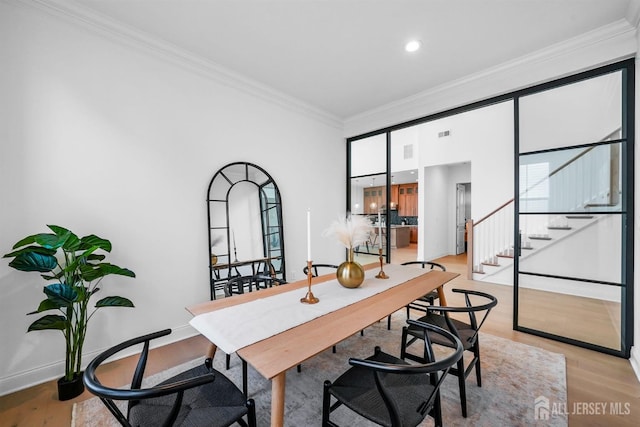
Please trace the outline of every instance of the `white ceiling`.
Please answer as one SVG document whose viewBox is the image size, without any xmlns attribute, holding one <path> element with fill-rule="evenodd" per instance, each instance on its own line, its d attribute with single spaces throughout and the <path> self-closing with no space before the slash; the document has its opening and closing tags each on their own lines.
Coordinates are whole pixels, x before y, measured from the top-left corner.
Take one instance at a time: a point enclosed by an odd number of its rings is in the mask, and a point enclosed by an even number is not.
<svg viewBox="0 0 640 427">
<path fill-rule="evenodd" d="M 216 64 L 226 70 L 267 86 L 342 120 L 520 57 L 633 15 L 637 0 L 149 0 L 75 0 L 77 10 L 97 13 L 146 35 Z M 413 37 L 422 40 L 423 48 L 410 55 L 403 50 L 404 43 Z"/>
</svg>

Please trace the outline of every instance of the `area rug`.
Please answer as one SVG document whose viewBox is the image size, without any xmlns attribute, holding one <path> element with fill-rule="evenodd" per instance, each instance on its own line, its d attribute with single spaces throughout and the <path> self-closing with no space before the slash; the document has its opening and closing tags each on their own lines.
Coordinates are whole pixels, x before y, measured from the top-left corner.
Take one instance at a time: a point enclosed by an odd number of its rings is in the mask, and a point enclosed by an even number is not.
<svg viewBox="0 0 640 427">
<path fill-rule="evenodd" d="M 561 413 L 550 414 L 546 420 L 538 419 L 535 413 L 545 415 L 544 408 L 540 408 L 541 401 L 548 408 L 549 402 L 566 403 L 566 369 L 564 355 L 549 352 L 539 348 L 514 342 L 487 334 L 481 334 L 482 378 L 482 388 L 476 385 L 474 372 L 467 378 L 467 398 L 468 418 L 462 418 L 457 378 L 451 375 L 446 378 L 442 388 L 442 404 L 444 425 L 452 426 L 567 426 L 567 416 Z M 293 369 L 286 373 L 285 425 L 293 427 L 320 426 L 323 382 L 334 379 L 347 369 L 349 357 L 366 357 L 372 354 L 375 346 L 379 344 L 385 352 L 399 355 L 401 328 L 405 321 L 404 311 L 394 314 L 391 332 L 386 329 L 386 319 L 366 329 L 363 336 L 355 335 L 337 345 L 337 353 L 332 353 L 330 349 L 303 363 L 300 374 Z M 73 405 L 72 427 L 111 426 L 118 425 L 99 399 L 93 398 Z M 269 426 L 271 384 L 249 366 L 248 378 L 250 395 L 256 402 L 258 426 Z M 232 356 L 232 364 L 229 370 L 225 370 L 225 357 L 220 351 L 215 357 L 214 366 L 241 387 L 241 362 L 236 356 Z M 332 420 L 345 427 L 374 425 L 356 416 L 346 408 L 341 407 L 332 414 Z M 196 360 L 149 377 L 145 384 L 155 384 L 203 361 Z M 428 417 L 420 426 L 433 426 L 433 421 Z"/>
</svg>

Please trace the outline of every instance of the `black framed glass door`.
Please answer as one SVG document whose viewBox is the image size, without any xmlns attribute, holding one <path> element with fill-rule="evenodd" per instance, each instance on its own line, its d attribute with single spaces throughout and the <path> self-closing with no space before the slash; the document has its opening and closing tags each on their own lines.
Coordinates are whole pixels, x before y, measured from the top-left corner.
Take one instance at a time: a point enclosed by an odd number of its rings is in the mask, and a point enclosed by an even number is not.
<svg viewBox="0 0 640 427">
<path fill-rule="evenodd" d="M 633 132 L 629 125 L 633 99 L 629 94 L 629 84 L 633 84 L 633 64 L 628 62 L 618 67 L 608 67 L 536 88 L 517 98 L 517 181 L 515 234 L 519 237 L 519 251 L 514 270 L 514 328 L 609 353 L 629 357 L 632 323 L 632 269 L 627 260 L 633 259 L 633 189 L 632 177 L 633 163 Z"/>
</svg>

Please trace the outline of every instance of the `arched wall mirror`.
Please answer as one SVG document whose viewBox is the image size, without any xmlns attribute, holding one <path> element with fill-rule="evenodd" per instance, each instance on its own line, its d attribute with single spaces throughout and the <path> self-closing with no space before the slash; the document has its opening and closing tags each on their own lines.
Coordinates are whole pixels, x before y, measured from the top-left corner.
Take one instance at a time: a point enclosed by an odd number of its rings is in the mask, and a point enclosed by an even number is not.
<svg viewBox="0 0 640 427">
<path fill-rule="evenodd" d="M 224 166 L 213 176 L 208 189 L 207 197 L 211 290 L 211 300 L 224 295 L 223 286 L 232 277 L 248 275 L 265 274 L 286 280 L 281 197 L 277 186 L 273 179 L 265 170 L 254 164 L 243 162 L 236 162 Z"/>
</svg>

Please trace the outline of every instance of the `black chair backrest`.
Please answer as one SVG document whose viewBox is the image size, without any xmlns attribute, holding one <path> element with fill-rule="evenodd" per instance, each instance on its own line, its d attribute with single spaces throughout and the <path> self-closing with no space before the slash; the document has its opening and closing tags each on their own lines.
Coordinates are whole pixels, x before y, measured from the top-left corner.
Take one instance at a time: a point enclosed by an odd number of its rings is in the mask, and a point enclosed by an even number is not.
<svg viewBox="0 0 640 427">
<path fill-rule="evenodd" d="M 318 269 L 320 268 L 337 270 L 338 266 L 330 264 L 325 264 L 319 263 L 317 264 L 312 264 L 312 268 L 311 272 L 313 277 L 317 277 L 319 276 Z M 307 276 L 308 274 L 308 266 L 305 266 L 303 270 L 304 275 Z"/>
<path fill-rule="evenodd" d="M 287 283 L 286 281 L 280 278 L 270 276 L 270 275 L 259 274 L 252 277 L 253 281 L 255 285 L 256 289 L 264 289 L 269 287 L 282 285 Z"/>
<path fill-rule="evenodd" d="M 255 282 L 253 274 L 246 276 L 240 276 L 234 277 L 230 279 L 225 283 L 224 288 L 225 297 L 227 297 L 238 294 L 243 294 L 246 292 L 252 292 Z"/>
<path fill-rule="evenodd" d="M 477 336 L 479 330 L 492 309 L 497 305 L 497 298 L 487 293 L 472 290 L 458 289 L 452 289 L 452 292 L 464 294 L 465 300 L 465 306 L 453 307 L 455 306 L 433 306 L 427 307 L 428 312 L 439 312 L 444 314 L 448 326 L 451 331 L 459 337 L 457 329 L 449 317 L 449 313 L 468 313 L 469 317 L 469 326 L 474 330 L 474 334 L 468 339 L 470 343 L 474 342 Z M 470 296 L 480 297 L 486 301 L 481 304 L 473 305 Z M 478 323 L 476 313 L 482 313 L 482 319 Z"/>
<path fill-rule="evenodd" d="M 459 361 L 463 353 L 463 346 L 459 339 L 451 333 L 434 325 L 415 320 L 407 319 L 407 324 L 423 328 L 425 337 L 424 344 L 428 362 L 421 364 L 391 364 L 377 361 L 351 358 L 348 362 L 353 366 L 359 366 L 371 370 L 375 378 L 376 386 L 383 399 L 389 413 L 392 425 L 402 425 L 402 416 L 397 410 L 403 406 L 394 399 L 393 395 L 386 390 L 389 380 L 386 375 L 422 375 L 427 374 L 431 376 L 431 383 L 434 387 L 427 397 L 417 410 L 424 416 L 427 410 L 432 407 L 435 399 L 438 395 L 439 388 L 450 369 Z M 453 350 L 444 357 L 436 360 L 428 333 L 437 334 L 449 341 Z M 375 351 L 380 351 L 378 346 Z"/>
<path fill-rule="evenodd" d="M 140 400 L 175 394 L 177 399 L 181 400 L 182 394 L 185 390 L 203 385 L 214 381 L 215 375 L 211 373 L 192 378 L 188 380 L 162 386 L 143 389 L 141 387 L 149 351 L 149 342 L 154 339 L 171 334 L 171 328 L 158 332 L 131 339 L 108 349 L 99 355 L 89 363 L 84 372 L 83 377 L 84 384 L 89 391 L 100 398 L 110 411 L 123 426 L 130 425 L 127 419 L 113 402 L 115 400 L 129 400 L 129 409 Z M 104 361 L 127 348 L 141 343 L 144 343 L 131 383 L 130 389 L 113 388 L 102 385 L 96 375 L 96 370 Z"/>
<path fill-rule="evenodd" d="M 446 271 L 446 268 L 442 265 L 441 264 L 429 261 L 409 261 L 401 264 L 401 265 L 405 266 L 406 265 L 421 265 L 423 269 L 424 268 L 428 266 L 430 270 L 432 270 L 437 267 L 443 271 Z"/>
</svg>

